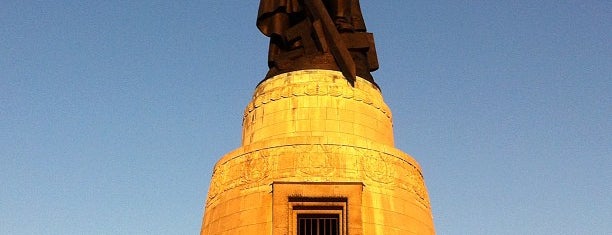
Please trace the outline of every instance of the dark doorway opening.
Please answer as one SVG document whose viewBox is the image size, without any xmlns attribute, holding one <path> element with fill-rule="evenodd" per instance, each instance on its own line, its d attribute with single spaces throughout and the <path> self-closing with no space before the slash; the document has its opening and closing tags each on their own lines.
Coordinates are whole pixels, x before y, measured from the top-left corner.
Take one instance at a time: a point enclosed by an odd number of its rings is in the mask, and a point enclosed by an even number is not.
<svg viewBox="0 0 612 235">
<path fill-rule="evenodd" d="M 298 214 L 297 218 L 298 220 L 298 235 L 339 235 L 340 227 L 338 214 Z"/>
</svg>

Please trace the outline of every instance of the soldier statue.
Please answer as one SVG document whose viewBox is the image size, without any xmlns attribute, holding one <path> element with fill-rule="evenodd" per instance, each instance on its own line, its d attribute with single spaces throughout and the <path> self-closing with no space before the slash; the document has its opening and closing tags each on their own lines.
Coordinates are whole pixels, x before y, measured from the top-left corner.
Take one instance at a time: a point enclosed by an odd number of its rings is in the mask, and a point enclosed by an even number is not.
<svg viewBox="0 0 612 235">
<path fill-rule="evenodd" d="M 372 34 L 367 32 L 358 0 L 260 0 L 259 10 L 256 24 L 259 30 L 270 39 L 268 58 L 268 65 L 270 69 L 266 78 L 282 73 L 303 69 L 327 69 L 341 71 L 350 82 L 354 81 L 356 75 L 374 83 L 370 72 L 379 68 Z"/>
</svg>

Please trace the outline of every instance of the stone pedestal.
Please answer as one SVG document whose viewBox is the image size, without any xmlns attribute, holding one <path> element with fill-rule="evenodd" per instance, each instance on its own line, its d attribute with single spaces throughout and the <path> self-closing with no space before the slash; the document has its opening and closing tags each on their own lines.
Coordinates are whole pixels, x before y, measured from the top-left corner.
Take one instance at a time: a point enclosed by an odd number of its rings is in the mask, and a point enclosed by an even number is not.
<svg viewBox="0 0 612 235">
<path fill-rule="evenodd" d="M 420 167 L 412 157 L 393 147 L 392 115 L 379 90 L 369 82 L 358 77 L 354 87 L 350 86 L 340 72 L 324 70 L 305 70 L 278 75 L 266 80 L 258 86 L 244 113 L 242 146 L 221 158 L 214 169 L 206 202 L 201 234 L 211 235 L 222 234 L 253 234 L 294 235 L 301 228 L 297 221 L 300 215 L 329 215 L 337 218 L 339 234 L 363 235 L 378 234 L 435 234 L 429 200 Z"/>
</svg>

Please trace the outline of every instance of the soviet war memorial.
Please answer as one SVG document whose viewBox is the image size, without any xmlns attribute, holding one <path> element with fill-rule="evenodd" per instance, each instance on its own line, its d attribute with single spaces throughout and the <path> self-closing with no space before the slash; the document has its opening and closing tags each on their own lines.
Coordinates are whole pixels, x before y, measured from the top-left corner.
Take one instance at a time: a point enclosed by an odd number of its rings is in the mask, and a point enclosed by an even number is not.
<svg viewBox="0 0 612 235">
<path fill-rule="evenodd" d="M 124 1 L 46 1 L 0 0 L 0 235 L 195 235 L 302 235 L 307 234 L 386 235 L 612 235 L 612 5 L 612 1 L 430 1 L 322 0 Z"/>
<path fill-rule="evenodd" d="M 392 115 L 371 72 L 379 68 L 373 35 L 367 32 L 358 0 L 323 1 L 319 0 L 261 0 L 256 24 L 261 33 L 270 38 L 268 58 L 269 72 L 259 83 L 250 102 L 246 107 L 243 118 L 242 145 L 219 159 L 214 169 L 205 204 L 201 231 L 202 235 L 233 234 L 318 235 L 402 234 L 435 234 L 429 198 L 419 164 L 409 155 L 394 147 Z"/>
</svg>

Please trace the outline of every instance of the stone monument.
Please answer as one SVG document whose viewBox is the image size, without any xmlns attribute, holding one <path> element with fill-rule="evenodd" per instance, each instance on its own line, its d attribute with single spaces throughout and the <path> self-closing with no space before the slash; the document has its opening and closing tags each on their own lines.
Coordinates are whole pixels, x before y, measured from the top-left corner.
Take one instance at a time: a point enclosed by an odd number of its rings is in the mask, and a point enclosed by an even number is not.
<svg viewBox="0 0 612 235">
<path fill-rule="evenodd" d="M 429 199 L 420 166 L 412 157 L 394 147 L 392 114 L 370 72 L 379 68 L 372 34 L 366 30 L 358 0 L 261 0 L 256 24 L 262 33 L 270 38 L 268 61 L 269 72 L 256 88 L 252 99 L 244 111 L 242 141 L 241 146 L 222 157 L 215 165 L 205 205 L 201 235 L 240 234 L 305 235 L 435 234 Z"/>
</svg>

